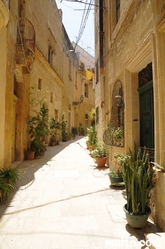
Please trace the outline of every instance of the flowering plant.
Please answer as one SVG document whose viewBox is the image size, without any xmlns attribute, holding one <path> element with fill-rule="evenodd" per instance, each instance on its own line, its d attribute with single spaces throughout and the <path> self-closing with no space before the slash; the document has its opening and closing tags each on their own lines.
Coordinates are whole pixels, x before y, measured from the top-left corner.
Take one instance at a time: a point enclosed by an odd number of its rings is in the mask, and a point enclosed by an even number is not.
<svg viewBox="0 0 165 249">
<path fill-rule="evenodd" d="M 94 149 L 91 153 L 91 156 L 95 158 L 100 158 L 108 156 L 107 155 L 107 148 L 106 148 L 104 143 L 102 142 L 97 142 Z"/>
</svg>

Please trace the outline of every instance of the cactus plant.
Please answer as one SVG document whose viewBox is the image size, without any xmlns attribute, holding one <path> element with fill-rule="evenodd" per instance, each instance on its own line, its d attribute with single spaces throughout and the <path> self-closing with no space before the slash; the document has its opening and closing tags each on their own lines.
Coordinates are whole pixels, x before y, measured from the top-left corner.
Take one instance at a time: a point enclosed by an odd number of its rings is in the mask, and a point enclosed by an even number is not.
<svg viewBox="0 0 165 249">
<path fill-rule="evenodd" d="M 128 212 L 135 215 L 144 214 L 148 212 L 149 210 L 150 190 L 155 186 L 154 177 L 154 170 L 149 160 L 149 155 L 145 147 L 143 151 L 135 145 L 134 147 L 134 151 L 129 150 L 129 155 L 126 155 L 116 154 L 116 158 L 120 161 L 123 179 L 124 179 L 126 190 L 126 197 L 127 203 L 126 207 Z"/>
</svg>

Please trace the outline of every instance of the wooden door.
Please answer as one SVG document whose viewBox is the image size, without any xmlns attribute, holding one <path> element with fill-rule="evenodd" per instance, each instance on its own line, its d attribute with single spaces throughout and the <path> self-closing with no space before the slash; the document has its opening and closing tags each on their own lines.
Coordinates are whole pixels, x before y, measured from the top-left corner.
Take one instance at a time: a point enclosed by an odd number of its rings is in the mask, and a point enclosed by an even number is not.
<svg viewBox="0 0 165 249">
<path fill-rule="evenodd" d="M 16 158 L 15 154 L 16 148 L 16 105 L 17 99 L 18 98 L 14 97 L 13 102 L 13 107 L 11 119 L 12 119 L 12 137 L 11 152 L 11 161 L 14 162 Z"/>
<path fill-rule="evenodd" d="M 140 104 L 140 146 L 149 148 L 154 149 L 154 109 L 153 90 L 153 85 L 152 81 L 139 88 Z"/>
</svg>

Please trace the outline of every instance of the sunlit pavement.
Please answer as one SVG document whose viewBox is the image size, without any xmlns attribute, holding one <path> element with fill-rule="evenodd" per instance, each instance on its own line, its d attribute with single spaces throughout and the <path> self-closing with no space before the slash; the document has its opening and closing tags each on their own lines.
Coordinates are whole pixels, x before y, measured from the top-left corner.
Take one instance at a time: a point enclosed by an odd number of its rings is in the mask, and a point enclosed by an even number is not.
<svg viewBox="0 0 165 249">
<path fill-rule="evenodd" d="M 157 230 L 156 226 L 149 221 L 145 229 L 132 229 L 127 225 L 123 208 L 125 201 L 122 195 L 123 189 L 117 188 L 111 188 L 108 176 L 105 174 L 109 172 L 108 167 L 98 169 L 94 161 L 89 154 L 89 152 L 86 148 L 86 138 L 82 137 L 77 138 L 53 147 L 49 147 L 42 158 L 31 161 L 25 161 L 20 165 L 21 173 L 21 178 L 18 183 L 18 188 L 6 203 L 0 205 L 0 213 L 1 217 L 0 228 L 0 249 L 54 249 L 58 248 L 73 249 L 91 249 L 138 248 L 150 248 L 144 246 L 144 239 L 150 244 L 145 235 L 149 233 L 155 234 Z M 165 248 L 156 246 L 151 248 Z"/>
</svg>

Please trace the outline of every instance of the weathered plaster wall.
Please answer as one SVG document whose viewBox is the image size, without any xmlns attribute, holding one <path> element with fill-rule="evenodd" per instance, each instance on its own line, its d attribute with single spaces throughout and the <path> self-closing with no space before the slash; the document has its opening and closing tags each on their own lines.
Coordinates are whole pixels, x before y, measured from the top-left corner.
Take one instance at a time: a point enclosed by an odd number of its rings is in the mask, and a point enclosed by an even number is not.
<svg viewBox="0 0 165 249">
<path fill-rule="evenodd" d="M 157 175 L 158 180 L 157 184 L 155 188 L 154 195 L 154 206 L 155 204 L 154 220 L 160 227 L 164 232 L 165 230 L 165 201 L 164 197 L 165 185 L 165 173 L 161 172 L 158 172 Z"/>
<path fill-rule="evenodd" d="M 4 148 L 5 130 L 5 98 L 6 80 L 6 55 L 7 51 L 6 46 L 7 30 L 5 26 L 4 28 L 0 29 L 0 46 L 1 50 L 0 65 L 1 63 L 0 72 L 0 107 L 1 105 L 0 114 L 0 145 L 1 149 L 0 150 L 0 166 L 4 165 L 3 164 L 4 156 Z"/>
<path fill-rule="evenodd" d="M 143 1 L 139 0 L 135 1 L 131 0 L 127 1 L 121 0 L 121 14 L 118 23 L 115 22 L 115 9 L 114 2 L 105 1 L 105 5 L 106 9 L 104 13 L 104 68 L 105 86 L 104 97 L 105 105 L 101 115 L 104 116 L 107 124 L 111 117 L 112 99 L 112 91 L 114 84 L 117 80 L 121 80 L 124 91 L 124 100 L 125 104 L 124 111 L 124 127 L 125 131 L 124 142 L 125 146 L 121 148 L 110 146 L 110 159 L 109 164 L 113 166 L 114 162 L 114 152 L 126 153 L 129 147 L 132 148 L 135 140 L 139 145 L 140 139 L 140 128 L 139 105 L 138 82 L 138 73 L 151 62 L 153 67 L 153 81 L 154 103 L 154 118 L 155 152 L 155 161 L 165 167 L 165 151 L 164 147 L 165 141 L 165 115 L 164 104 L 165 86 L 164 82 L 165 76 L 164 64 L 165 58 L 165 6 L 163 0 L 153 1 L 147 0 Z M 162 201 L 162 193 L 164 193 L 164 179 L 163 174 L 159 178 L 156 189 L 155 211 L 157 224 L 164 230 L 165 229 L 164 212 L 165 208 L 164 201 Z M 101 95 L 101 87 L 96 86 L 96 95 Z M 100 132 L 103 128 L 104 122 L 100 122 L 99 127 Z M 97 98 L 97 105 L 101 105 L 101 99 Z M 95 58 L 99 57 L 98 51 Z"/>
<path fill-rule="evenodd" d="M 36 1 L 30 0 L 26 5 L 25 15 L 29 18 L 33 25 L 36 32 L 36 45 L 46 59 L 48 58 L 48 45 L 52 46 L 53 52 L 53 62 L 52 66 L 55 71 L 58 72 L 59 76 L 62 77 L 63 67 L 62 68 L 63 52 L 63 40 L 62 25 L 62 21 L 60 13 L 57 8 L 56 5 L 55 1 L 51 0 L 52 1 L 41 1 L 43 0 Z"/>
<path fill-rule="evenodd" d="M 10 166 L 12 162 L 24 160 L 24 154 L 28 146 L 28 130 L 27 123 L 30 117 L 33 113 L 32 109 L 38 112 L 40 105 L 35 106 L 35 108 L 30 105 L 30 101 L 34 98 L 40 103 L 43 98 L 47 105 L 50 117 L 55 117 L 55 111 L 58 111 L 58 122 L 64 113 L 65 119 L 70 133 L 71 127 L 75 125 L 75 121 L 85 124 L 85 117 L 93 103 L 94 97 L 85 100 L 84 104 L 84 108 L 78 110 L 79 119 L 75 119 L 75 110 L 72 105 L 72 101 L 76 101 L 74 93 L 78 92 L 78 98 L 80 92 L 83 91 L 80 76 L 76 77 L 77 68 L 75 64 L 72 56 L 68 54 L 70 41 L 66 37 L 62 24 L 62 20 L 61 11 L 58 10 L 54 0 L 48 1 L 44 1 L 40 0 L 36 1 L 24 1 L 14 0 L 10 2 L 9 22 L 6 28 L 0 29 L 0 43 L 1 47 L 0 62 L 4 66 L 0 68 L 0 80 L 2 80 L 2 84 L 0 84 L 0 92 L 2 105 L 0 127 L 2 131 L 0 135 L 1 141 L 0 162 L 6 166 Z M 32 57 L 26 57 L 29 50 L 25 45 L 20 45 L 20 41 L 19 32 L 23 34 L 26 41 L 32 38 L 35 32 L 35 38 L 34 43 L 35 51 L 31 50 Z M 51 62 L 48 61 L 48 48 L 51 47 Z M 41 89 L 38 89 L 39 80 L 41 83 Z M 21 16 L 22 23 L 19 22 Z M 49 142 L 49 136 L 46 141 Z M 75 92 L 75 84 L 77 88 Z"/>
</svg>

